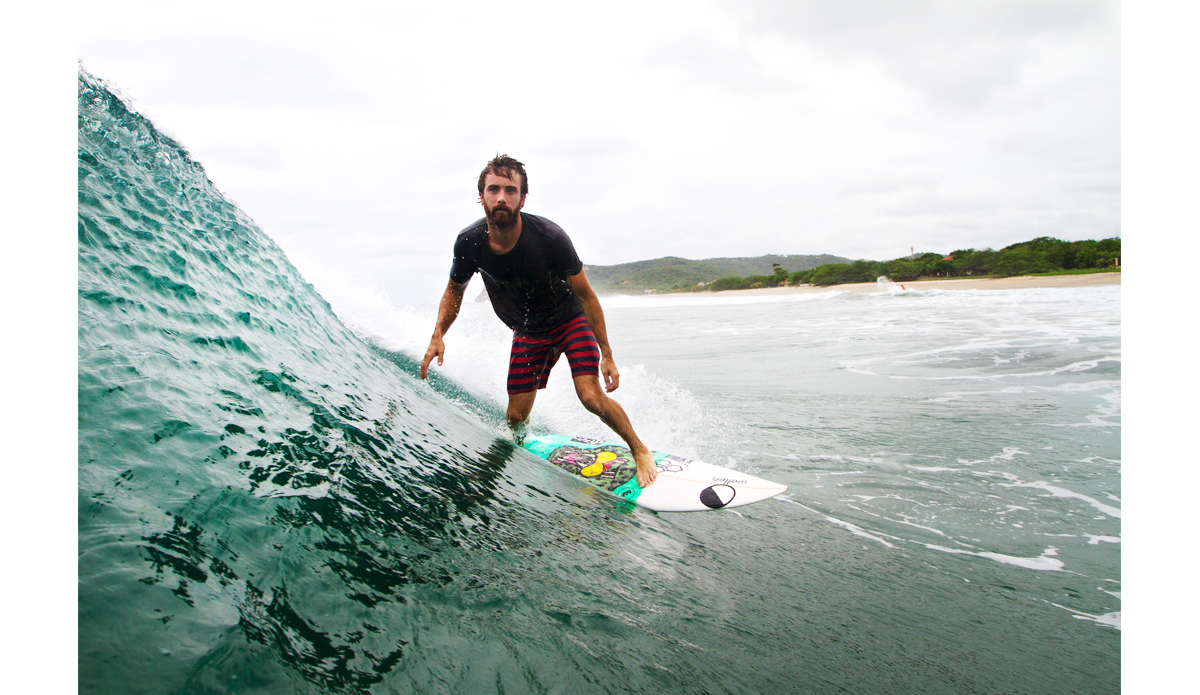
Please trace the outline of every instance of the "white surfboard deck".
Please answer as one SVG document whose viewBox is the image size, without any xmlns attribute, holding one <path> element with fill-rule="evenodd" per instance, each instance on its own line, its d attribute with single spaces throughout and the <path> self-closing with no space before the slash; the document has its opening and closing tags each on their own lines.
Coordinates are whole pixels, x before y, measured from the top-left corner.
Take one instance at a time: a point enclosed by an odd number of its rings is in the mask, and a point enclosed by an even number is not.
<svg viewBox="0 0 1200 695">
<path fill-rule="evenodd" d="M 654 452 L 658 472 L 655 482 L 646 488 L 641 488 L 636 481 L 634 459 L 626 445 L 569 435 L 527 436 L 522 445 L 532 453 L 563 470 L 578 476 L 598 487 L 640 506 L 656 511 L 703 511 L 739 507 L 769 498 L 786 490 L 786 486 L 730 469 L 661 452 Z"/>
</svg>

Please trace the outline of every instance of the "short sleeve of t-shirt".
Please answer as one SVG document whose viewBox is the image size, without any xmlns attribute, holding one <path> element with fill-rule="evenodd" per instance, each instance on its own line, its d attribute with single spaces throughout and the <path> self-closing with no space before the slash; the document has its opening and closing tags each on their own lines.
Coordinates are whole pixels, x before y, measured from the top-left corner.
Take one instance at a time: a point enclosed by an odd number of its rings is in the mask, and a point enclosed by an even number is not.
<svg viewBox="0 0 1200 695">
<path fill-rule="evenodd" d="M 556 273 L 562 276 L 572 276 L 577 274 L 582 270 L 583 265 L 575 250 L 572 242 L 568 235 L 557 225 L 541 217 L 538 221 L 549 228 L 551 241 L 552 267 Z"/>
<path fill-rule="evenodd" d="M 454 247 L 454 256 L 450 272 L 450 279 L 457 283 L 462 284 L 468 282 L 478 269 L 478 257 L 480 245 L 484 240 L 485 220 L 481 219 L 458 234 Z"/>
</svg>

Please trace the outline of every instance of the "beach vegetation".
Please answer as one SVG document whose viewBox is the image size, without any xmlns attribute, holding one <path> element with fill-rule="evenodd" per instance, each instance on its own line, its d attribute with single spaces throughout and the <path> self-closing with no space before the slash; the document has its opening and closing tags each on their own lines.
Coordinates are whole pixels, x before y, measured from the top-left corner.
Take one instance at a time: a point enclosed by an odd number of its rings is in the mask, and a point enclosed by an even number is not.
<svg viewBox="0 0 1200 695">
<path fill-rule="evenodd" d="M 883 261 L 858 260 L 851 263 L 833 263 L 794 272 L 788 278 L 790 285 L 807 284 L 825 286 L 840 284 L 872 282 L 883 275 L 898 283 L 925 278 L 979 277 L 1003 277 L 1119 270 L 1120 238 L 1069 242 L 1049 237 L 1040 237 L 1032 240 L 1011 245 L 998 251 L 991 249 L 960 249 L 946 255 L 930 252 Z M 706 287 L 714 290 L 719 287 L 733 289 L 718 279 Z"/>
<path fill-rule="evenodd" d="M 759 282 L 765 287 L 778 286 L 773 276 L 783 273 L 784 279 L 794 271 L 811 269 L 827 263 L 850 262 L 847 258 L 825 254 L 817 255 L 766 255 L 757 257 L 713 258 L 698 260 L 670 257 L 607 266 L 589 265 L 585 266 L 589 281 L 599 293 L 641 293 L 651 288 L 659 292 L 705 290 L 716 278 L 756 278 L 743 287 L 748 288 L 754 282 Z"/>
<path fill-rule="evenodd" d="M 973 277 L 978 278 L 1119 271 L 1121 239 L 1117 237 L 1099 240 L 1065 241 L 1050 237 L 1039 237 L 998 249 L 957 249 L 948 254 L 929 252 L 913 254 L 886 261 L 855 260 L 829 255 L 792 256 L 770 255 L 751 258 L 716 258 L 697 261 L 674 257 L 609 266 L 587 266 L 589 279 L 598 291 L 623 293 L 720 291 L 807 285 L 824 286 L 853 283 L 873 283 L 882 275 L 898 283 L 922 279 Z"/>
</svg>

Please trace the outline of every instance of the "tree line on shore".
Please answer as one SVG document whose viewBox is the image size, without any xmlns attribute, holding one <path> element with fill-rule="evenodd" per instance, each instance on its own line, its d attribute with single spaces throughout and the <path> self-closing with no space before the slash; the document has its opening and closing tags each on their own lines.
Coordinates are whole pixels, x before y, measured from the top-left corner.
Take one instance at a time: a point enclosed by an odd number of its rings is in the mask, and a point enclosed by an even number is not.
<svg viewBox="0 0 1200 695">
<path fill-rule="evenodd" d="M 613 293 L 653 291 L 661 292 L 682 291 L 702 283 L 712 282 L 713 278 L 770 274 L 776 266 L 786 267 L 791 272 L 815 268 L 823 264 L 850 263 L 852 259 L 828 254 L 810 255 L 782 255 L 773 254 L 756 257 L 727 257 L 692 260 L 679 257 L 666 257 L 607 266 L 589 264 L 585 266 L 590 284 L 599 292 Z"/>
<path fill-rule="evenodd" d="M 858 260 L 851 263 L 834 263 L 791 272 L 776 263 L 771 275 L 719 278 L 710 283 L 678 290 L 713 291 L 808 284 L 824 286 L 851 283 L 874 282 L 883 275 L 896 282 L 916 280 L 920 278 L 979 277 L 996 277 L 1092 270 L 1119 267 L 1121 238 L 1069 242 L 1049 237 L 1040 237 L 1032 240 L 1011 245 L 998 251 L 990 249 L 961 249 L 944 256 L 937 253 L 926 253 L 883 261 Z"/>
</svg>

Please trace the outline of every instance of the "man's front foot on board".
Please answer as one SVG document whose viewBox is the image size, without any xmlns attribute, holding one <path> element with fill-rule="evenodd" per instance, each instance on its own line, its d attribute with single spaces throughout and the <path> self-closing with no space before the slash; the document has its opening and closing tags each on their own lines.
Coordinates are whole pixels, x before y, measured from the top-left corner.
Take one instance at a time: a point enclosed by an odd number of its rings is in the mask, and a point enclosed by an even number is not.
<svg viewBox="0 0 1200 695">
<path fill-rule="evenodd" d="M 634 452 L 634 457 L 637 471 L 636 473 L 638 485 L 644 489 L 650 485 L 655 481 L 657 474 L 657 470 L 652 452 L 648 449 L 643 448 L 640 452 Z"/>
</svg>

